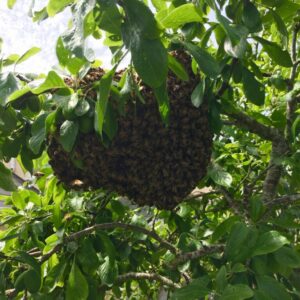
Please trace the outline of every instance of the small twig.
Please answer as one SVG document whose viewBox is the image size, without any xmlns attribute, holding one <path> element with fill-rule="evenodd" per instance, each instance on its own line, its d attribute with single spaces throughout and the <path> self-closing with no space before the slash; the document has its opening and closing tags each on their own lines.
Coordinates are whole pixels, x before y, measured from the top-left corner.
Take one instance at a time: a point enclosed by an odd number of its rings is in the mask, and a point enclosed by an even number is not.
<svg viewBox="0 0 300 300">
<path fill-rule="evenodd" d="M 175 283 L 171 280 L 168 278 L 161 275 L 155 273 L 151 273 L 141 272 L 137 273 L 133 272 L 131 272 L 121 275 L 119 275 L 116 280 L 117 283 L 121 283 L 125 282 L 129 280 L 142 280 L 157 281 L 163 284 L 172 288 L 176 289 L 181 287 L 179 284 Z"/>
<path fill-rule="evenodd" d="M 21 74 L 17 74 L 16 77 L 20 80 L 26 83 L 31 83 L 29 82 L 33 81 L 27 78 Z"/>
<path fill-rule="evenodd" d="M 174 260 L 167 264 L 166 265 L 167 267 L 171 267 L 173 269 L 177 267 L 177 266 L 186 262 L 190 260 L 197 259 L 214 253 L 221 252 L 224 250 L 224 245 L 213 245 L 211 246 L 205 246 L 202 248 L 198 250 L 190 252 L 182 253 L 178 255 L 174 258 Z"/>
</svg>

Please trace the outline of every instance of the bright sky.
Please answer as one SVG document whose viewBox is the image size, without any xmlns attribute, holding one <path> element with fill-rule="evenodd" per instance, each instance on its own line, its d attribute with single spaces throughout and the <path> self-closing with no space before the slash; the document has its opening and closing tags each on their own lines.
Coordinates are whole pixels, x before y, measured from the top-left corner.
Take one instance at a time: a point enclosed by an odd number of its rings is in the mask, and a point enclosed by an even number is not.
<svg viewBox="0 0 300 300">
<path fill-rule="evenodd" d="M 66 10 L 52 18 L 47 19 L 40 23 L 34 23 L 28 15 L 28 13 L 32 0 L 18 0 L 12 10 L 7 9 L 6 0 L 0 0 L 0 36 L 3 40 L 3 50 L 4 56 L 13 53 L 22 54 L 33 46 L 41 48 L 42 51 L 17 67 L 17 71 L 21 72 L 40 73 L 47 73 L 52 67 L 58 63 L 55 53 L 55 47 L 58 36 L 67 29 L 68 20 L 71 18 L 70 10 Z M 94 50 L 96 54 L 96 57 L 104 62 L 104 67 L 108 69 L 110 58 L 110 51 L 102 46 L 100 41 L 90 39 L 89 44 Z M 35 10 L 38 10 L 45 6 L 48 1 L 46 0 L 35 1 Z"/>
</svg>

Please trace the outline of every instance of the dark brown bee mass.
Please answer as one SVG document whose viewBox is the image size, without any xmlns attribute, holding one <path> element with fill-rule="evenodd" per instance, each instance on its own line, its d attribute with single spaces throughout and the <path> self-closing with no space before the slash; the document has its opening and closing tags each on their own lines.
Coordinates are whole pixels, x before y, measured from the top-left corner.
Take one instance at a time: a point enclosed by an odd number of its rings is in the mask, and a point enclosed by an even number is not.
<svg viewBox="0 0 300 300">
<path fill-rule="evenodd" d="M 212 140 L 212 133 L 209 127 L 207 103 L 203 103 L 198 109 L 191 104 L 191 94 L 200 79 L 191 71 L 191 59 L 184 53 L 177 53 L 176 57 L 185 67 L 190 77 L 189 81 L 182 81 L 172 73 L 168 75 L 167 84 L 170 102 L 170 120 L 168 128 L 163 123 L 160 116 L 155 98 L 151 89 L 143 84 L 141 93 L 145 99 L 146 105 L 137 102 L 136 106 L 128 105 L 126 115 L 118 118 L 118 131 L 109 147 L 103 146 L 99 138 L 94 132 L 79 135 L 72 155 L 82 162 L 82 168 L 75 167 L 70 154 L 65 152 L 54 137 L 49 138 L 48 152 L 51 164 L 57 177 L 69 187 L 74 187 L 74 182 L 82 182 L 81 187 L 96 189 L 101 187 L 127 196 L 139 205 L 146 205 L 155 206 L 161 209 L 172 209 L 185 198 L 204 176 L 211 156 Z M 103 75 L 103 71 L 94 69 L 89 72 L 84 81 L 99 80 Z"/>
</svg>

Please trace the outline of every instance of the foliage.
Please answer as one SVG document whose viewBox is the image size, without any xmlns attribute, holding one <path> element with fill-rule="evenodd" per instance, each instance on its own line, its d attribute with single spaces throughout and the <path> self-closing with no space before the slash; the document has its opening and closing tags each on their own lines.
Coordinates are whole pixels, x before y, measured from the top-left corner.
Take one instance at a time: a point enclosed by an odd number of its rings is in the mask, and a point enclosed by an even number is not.
<svg viewBox="0 0 300 300">
<path fill-rule="evenodd" d="M 46 75 L 18 74 L 14 67 L 38 52 L 39 48 L 33 48 L 22 55 L 13 54 L 1 58 L 0 91 L 0 158 L 4 162 L 16 157 L 26 170 L 33 174 L 33 179 L 18 189 L 13 184 L 10 171 L 0 162 L 0 187 L 13 192 L 6 199 L 7 208 L 1 208 L 0 257 L 0 298 L 35 299 L 179 299 L 300 299 L 299 271 L 300 267 L 299 221 L 300 211 L 300 175 L 299 129 L 300 111 L 299 58 L 300 2 L 289 0 L 230 1 L 220 0 L 151 0 L 110 0 L 49 0 L 47 6 L 40 11 L 33 12 L 33 21 L 42 21 L 70 7 L 73 15 L 71 28 L 58 39 L 56 50 L 61 69 L 70 73 L 77 83 L 95 62 L 91 49 L 86 48 L 85 40 L 90 36 L 100 39 L 113 52 L 112 69 L 97 83 L 98 99 L 96 105 L 89 100 L 81 89 L 69 87 L 58 72 L 52 71 Z M 209 102 L 210 121 L 215 134 L 213 159 L 206 176 L 197 187 L 210 186 L 209 192 L 198 192 L 190 196 L 173 211 L 165 211 L 150 207 L 137 207 L 128 200 L 103 190 L 74 192 L 65 190 L 63 186 L 54 176 L 45 153 L 47 136 L 59 130 L 62 147 L 71 154 L 79 130 L 84 131 L 82 118 L 93 119 L 94 128 L 101 138 L 105 137 L 113 138 L 112 129 L 104 124 L 115 125 L 107 108 L 111 94 L 118 99 L 121 106 L 128 93 L 138 93 L 139 86 L 129 84 L 135 71 L 156 93 L 163 120 L 167 125 L 168 98 L 163 89 L 169 68 L 181 79 L 188 79 L 183 66 L 169 56 L 169 52 L 176 49 L 185 49 L 193 58 L 193 70 L 201 75 L 201 81 L 191 96 L 192 103 L 199 108 L 205 99 Z M 112 79 L 118 65 L 130 51 L 131 61 L 122 86 L 115 86 Z M 16 1 L 8 0 L 8 6 L 12 8 Z M 57 128 L 57 118 L 64 122 Z"/>
</svg>

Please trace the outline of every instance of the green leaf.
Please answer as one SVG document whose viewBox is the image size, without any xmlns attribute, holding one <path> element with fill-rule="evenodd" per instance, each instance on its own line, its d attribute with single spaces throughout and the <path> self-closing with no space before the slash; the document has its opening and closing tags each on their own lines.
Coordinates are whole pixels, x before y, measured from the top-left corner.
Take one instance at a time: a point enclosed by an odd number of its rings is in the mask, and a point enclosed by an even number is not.
<svg viewBox="0 0 300 300">
<path fill-rule="evenodd" d="M 32 93 L 36 94 L 40 94 L 50 90 L 53 89 L 57 89 L 66 87 L 66 85 L 62 78 L 55 72 L 54 71 L 50 71 L 47 76 L 44 82 L 38 87 L 33 89 L 32 92 Z"/>
<path fill-rule="evenodd" d="M 242 262 L 251 256 L 256 245 L 257 241 L 257 232 L 254 228 L 248 227 L 243 223 L 240 222 L 235 224 L 232 228 L 226 244 L 225 254 L 230 261 L 237 262 Z"/>
<path fill-rule="evenodd" d="M 99 266 L 99 259 L 91 241 L 92 240 L 86 239 L 80 243 L 80 247 L 78 252 L 77 257 L 81 265 L 84 272 L 89 273 L 91 274 L 95 272 Z"/>
<path fill-rule="evenodd" d="M 171 300 L 196 300 L 206 296 L 210 291 L 207 287 L 209 281 L 208 277 L 200 277 L 202 278 L 195 279 L 190 283 L 186 286 L 179 289 L 175 290 L 171 297 Z"/>
<path fill-rule="evenodd" d="M 64 116 L 66 116 L 72 114 L 75 109 L 77 105 L 79 100 L 78 95 L 77 93 L 73 93 L 68 100 L 64 102 L 63 107 L 63 112 Z"/>
<path fill-rule="evenodd" d="M 39 116 L 32 125 L 31 129 L 31 133 L 32 137 L 29 140 L 29 146 L 33 153 L 38 154 L 40 150 L 42 144 L 45 140 L 46 136 L 46 129 L 45 122 L 48 115 L 49 114 L 43 114 Z"/>
<path fill-rule="evenodd" d="M 221 169 L 219 166 L 215 165 L 213 167 L 209 169 L 208 174 L 210 177 L 216 184 L 227 187 L 230 187 L 232 183 L 232 176 L 227 172 Z"/>
<path fill-rule="evenodd" d="M 260 255 L 261 255 L 274 252 L 285 245 L 285 244 L 289 244 L 289 242 L 286 237 L 282 236 L 279 232 L 275 231 L 269 231 L 259 236 L 253 255 L 253 256 Z"/>
<path fill-rule="evenodd" d="M 294 121 L 292 125 L 292 130 L 293 140 L 295 140 L 299 132 L 300 124 L 300 116 L 298 116 Z"/>
<path fill-rule="evenodd" d="M 294 249 L 284 246 L 275 252 L 274 255 L 275 258 L 278 263 L 292 268 L 299 268 L 300 266 L 300 254 Z"/>
<path fill-rule="evenodd" d="M 286 50 L 284 50 L 277 44 L 256 36 L 255 39 L 256 40 L 263 46 L 263 48 L 274 62 L 279 65 L 285 67 L 292 67 L 293 65 L 289 52 Z"/>
<path fill-rule="evenodd" d="M 61 125 L 60 130 L 60 136 L 59 140 L 65 151 L 70 152 L 72 149 L 75 143 L 77 137 L 79 126 L 77 122 L 75 121 L 71 121 L 67 120 Z"/>
<path fill-rule="evenodd" d="M 28 59 L 41 51 L 41 49 L 37 47 L 33 47 L 27 51 L 22 55 L 21 55 L 15 63 L 17 65 L 27 60 Z"/>
<path fill-rule="evenodd" d="M 265 98 L 265 89 L 263 84 L 256 80 L 252 72 L 245 68 L 243 68 L 242 83 L 243 81 L 243 89 L 245 93 L 246 98 L 253 103 L 259 106 L 264 104 Z"/>
<path fill-rule="evenodd" d="M 64 45 L 66 49 L 70 51 L 78 58 L 84 58 L 89 55 L 86 50 L 85 45 L 84 24 L 85 18 L 95 6 L 96 2 L 95 0 L 90 0 L 88 1 L 82 0 L 77 1 L 73 13 L 73 27 L 61 36 Z"/>
<path fill-rule="evenodd" d="M 97 100 L 95 107 L 95 111 L 94 128 L 97 133 L 101 136 L 102 136 L 104 122 L 106 113 L 108 100 L 113 77 L 115 73 L 115 68 L 113 68 L 113 69 L 104 75 L 101 79 L 99 84 L 99 88 Z"/>
<path fill-rule="evenodd" d="M 12 191 L 16 190 L 16 187 L 13 181 L 12 176 L 12 172 L 8 169 L 6 168 L 2 162 L 0 162 L 0 188 L 1 188 L 7 191 Z"/>
<path fill-rule="evenodd" d="M 41 286 L 41 277 L 35 270 L 31 269 L 29 269 L 19 275 L 15 282 L 15 288 L 19 291 L 26 289 L 31 293 L 35 293 L 38 292 Z"/>
<path fill-rule="evenodd" d="M 194 90 L 191 96 L 191 100 L 193 105 L 198 108 L 200 107 L 203 102 L 204 98 L 205 88 L 205 80 L 201 80 Z"/>
<path fill-rule="evenodd" d="M 226 267 L 224 266 L 222 266 L 218 272 L 216 276 L 216 289 L 219 293 L 223 291 L 226 287 L 228 283 L 227 282 L 227 274 Z"/>
<path fill-rule="evenodd" d="M 84 99 L 80 99 L 75 109 L 75 114 L 78 116 L 82 116 L 86 114 L 89 110 L 90 109 L 90 105 L 89 102 Z"/>
<path fill-rule="evenodd" d="M 233 285 L 228 285 L 225 290 L 223 294 L 221 295 L 220 300 L 233 300 L 231 299 L 238 300 L 248 299 L 252 297 L 253 297 L 254 294 L 251 288 L 248 286 L 244 284 L 237 284 Z"/>
<path fill-rule="evenodd" d="M 161 86 L 161 87 L 154 89 L 154 93 L 159 106 L 159 110 L 161 117 L 163 121 L 166 125 L 169 123 L 169 111 L 170 107 L 168 93 L 166 83 Z"/>
<path fill-rule="evenodd" d="M 157 88 L 161 86 L 165 80 L 167 75 L 168 67 L 167 51 L 159 39 L 152 40 L 144 39 L 140 39 L 138 38 L 135 40 L 132 39 L 130 48 L 132 56 L 133 63 L 136 70 L 144 82 L 153 88 Z"/>
<path fill-rule="evenodd" d="M 59 62 L 62 66 L 67 68 L 73 75 L 77 75 L 82 68 L 87 62 L 86 58 L 82 58 L 74 57 L 74 56 L 70 50 L 66 49 L 64 45 L 61 37 L 60 37 L 57 42 L 56 47 L 56 54 Z"/>
<path fill-rule="evenodd" d="M 249 30 L 249 32 L 258 32 L 262 30 L 262 23 L 259 11 L 253 3 L 249 1 L 245 1 L 243 12 L 242 19 L 245 25 Z"/>
<path fill-rule="evenodd" d="M 232 42 L 229 38 L 226 38 L 224 44 L 224 49 L 229 55 L 233 57 L 242 59 L 244 57 L 247 47 L 247 41 L 246 37 L 241 37 L 239 41 L 240 42 L 238 42 L 234 44 Z"/>
<path fill-rule="evenodd" d="M 188 81 L 189 79 L 188 73 L 187 72 L 184 67 L 176 58 L 169 54 L 168 55 L 168 65 L 169 67 L 176 76 L 180 79 L 184 81 Z"/>
<path fill-rule="evenodd" d="M 116 262 L 113 260 L 108 256 L 106 256 L 103 263 L 100 265 L 99 270 L 100 277 L 103 284 L 107 284 L 108 286 L 112 286 L 117 276 L 118 272 Z"/>
<path fill-rule="evenodd" d="M 47 12 L 50 17 L 52 17 L 56 15 L 58 13 L 62 11 L 65 7 L 74 2 L 74 0 L 49 0 L 47 7 Z"/>
<path fill-rule="evenodd" d="M 276 25 L 277 29 L 280 33 L 282 37 L 282 41 L 284 46 L 287 47 L 288 45 L 289 34 L 287 29 L 286 25 L 282 19 L 274 10 L 270 10 L 270 12 L 272 15 Z"/>
<path fill-rule="evenodd" d="M 12 9 L 14 6 L 16 2 L 16 0 L 7 0 L 7 7 L 10 9 Z"/>
<path fill-rule="evenodd" d="M 200 12 L 195 6 L 194 4 L 190 3 L 186 4 L 184 4 L 177 7 L 175 9 L 171 10 L 169 14 L 162 16 L 164 17 L 158 20 L 161 24 L 162 24 L 164 28 L 171 28 L 175 29 L 183 25 L 184 24 L 192 22 L 201 22 L 202 18 Z"/>
<path fill-rule="evenodd" d="M 120 35 L 121 34 L 121 30 L 122 16 L 119 11 L 118 7 L 114 4 L 107 7 L 104 6 L 103 9 L 101 6 L 101 12 L 99 16 L 96 20 L 98 25 L 101 29 L 116 35 Z"/>
<path fill-rule="evenodd" d="M 159 37 L 159 32 L 156 21 L 149 7 L 145 5 L 142 1 L 136 0 L 127 0 L 123 2 L 125 12 L 127 17 L 127 21 L 130 27 L 130 33 L 134 39 L 136 38 L 141 39 L 139 38 L 155 39 Z"/>
<path fill-rule="evenodd" d="M 0 76 L 0 105 L 5 105 L 7 100 L 10 95 L 18 89 L 18 83 L 16 78 L 12 72 L 5 74 L 6 73 L 1 73 Z"/>
<path fill-rule="evenodd" d="M 231 230 L 232 226 L 240 219 L 238 216 L 232 216 L 225 220 L 218 225 L 212 235 L 212 242 L 214 242 L 221 238 L 222 237 Z"/>
<path fill-rule="evenodd" d="M 191 43 L 183 43 L 184 46 L 190 53 L 195 59 L 201 71 L 211 78 L 215 78 L 219 75 L 221 71 L 220 67 L 218 63 L 213 56 L 212 56 L 207 52 L 203 49 Z"/>
<path fill-rule="evenodd" d="M 107 104 L 107 106 L 105 116 L 104 118 L 103 131 L 108 137 L 111 141 L 114 138 L 118 130 L 118 123 L 117 114 L 113 106 L 109 101 Z"/>
<path fill-rule="evenodd" d="M 287 292 L 284 286 L 273 278 L 269 276 L 257 276 L 256 279 L 258 286 L 258 290 L 262 292 L 268 296 L 270 300 L 291 300 L 291 298 Z"/>
<path fill-rule="evenodd" d="M 85 278 L 74 260 L 71 269 L 68 279 L 66 289 L 66 300 L 75 300 L 73 299 L 80 300 L 85 300 L 88 298 L 89 290 L 88 284 Z"/>
</svg>

